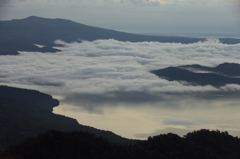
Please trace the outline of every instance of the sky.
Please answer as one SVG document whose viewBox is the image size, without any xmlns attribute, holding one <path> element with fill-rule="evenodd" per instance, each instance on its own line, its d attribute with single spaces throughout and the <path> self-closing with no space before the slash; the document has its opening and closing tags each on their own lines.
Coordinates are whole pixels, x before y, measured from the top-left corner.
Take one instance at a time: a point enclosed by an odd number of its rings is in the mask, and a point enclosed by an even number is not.
<svg viewBox="0 0 240 159">
<path fill-rule="evenodd" d="M 69 19 L 83 24 L 121 31 L 135 33 L 159 35 L 168 35 L 199 36 L 230 37 L 240 37 L 240 0 L 0 0 L 0 20 L 22 19 L 32 15 L 48 18 L 58 18 Z"/>
</svg>

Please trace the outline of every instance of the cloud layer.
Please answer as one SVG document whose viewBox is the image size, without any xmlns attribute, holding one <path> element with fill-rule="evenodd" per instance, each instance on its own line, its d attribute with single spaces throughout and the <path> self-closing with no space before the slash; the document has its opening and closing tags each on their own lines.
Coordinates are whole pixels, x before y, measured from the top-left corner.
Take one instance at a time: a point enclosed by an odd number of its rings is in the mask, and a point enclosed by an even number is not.
<svg viewBox="0 0 240 159">
<path fill-rule="evenodd" d="M 59 40 L 55 43 L 65 45 L 57 48 L 63 50 L 54 54 L 48 53 L 44 54 L 40 53 L 21 52 L 21 56 L 2 56 L 0 63 L 0 81 L 3 83 L 11 83 L 29 85 L 53 86 L 53 91 L 59 87 L 66 93 L 100 93 L 116 91 L 129 91 L 148 92 L 152 93 L 157 92 L 191 92 L 220 91 L 211 86 L 185 86 L 180 83 L 175 81 L 171 82 L 157 77 L 149 72 L 150 70 L 159 69 L 171 66 L 176 66 L 190 64 L 198 64 L 212 67 L 225 62 L 231 62 L 238 63 L 240 59 L 240 44 L 232 45 L 223 44 L 216 40 L 209 40 L 205 42 L 200 42 L 192 44 L 169 43 L 149 42 L 132 43 L 130 42 L 120 42 L 112 39 L 110 40 L 99 40 L 91 42 L 85 41 L 81 43 L 73 43 L 69 44 Z M 240 90 L 239 85 L 228 85 L 221 88 L 221 91 Z"/>
<path fill-rule="evenodd" d="M 118 107 L 119 105 L 138 106 L 149 104 L 156 108 L 159 102 L 162 107 L 169 107 L 176 109 L 181 107 L 179 104 L 182 98 L 186 99 L 209 100 L 234 98 L 238 98 L 240 87 L 239 85 L 231 84 L 218 88 L 209 85 L 205 86 L 198 86 L 184 85 L 176 81 L 171 82 L 157 77 L 148 71 L 173 66 L 192 64 L 198 64 L 212 67 L 225 62 L 231 62 L 238 63 L 240 58 L 240 44 L 232 45 L 222 44 L 216 39 L 210 39 L 207 41 L 190 44 L 170 43 L 148 42 L 130 43 L 132 42 L 120 42 L 112 39 L 110 40 L 84 41 L 81 43 L 73 43 L 69 44 L 59 40 L 55 42 L 64 46 L 57 48 L 63 51 L 52 54 L 53 53 L 21 52 L 20 56 L 2 56 L 0 62 L 0 83 L 25 88 L 37 89 L 55 96 L 62 96 L 61 103 L 76 106 L 80 104 L 86 111 L 103 114 L 99 107 Z"/>
</svg>

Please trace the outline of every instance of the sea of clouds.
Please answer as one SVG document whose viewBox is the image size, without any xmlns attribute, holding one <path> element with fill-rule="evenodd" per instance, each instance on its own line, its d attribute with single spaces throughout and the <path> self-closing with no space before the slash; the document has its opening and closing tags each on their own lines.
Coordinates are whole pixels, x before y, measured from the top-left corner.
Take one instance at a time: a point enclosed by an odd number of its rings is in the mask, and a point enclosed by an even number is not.
<svg viewBox="0 0 240 159">
<path fill-rule="evenodd" d="M 173 43 L 145 42 L 122 42 L 111 39 L 107 40 L 85 41 L 79 42 L 69 43 L 59 40 L 54 42 L 62 46 L 56 48 L 63 51 L 55 53 L 21 52 L 19 56 L 1 56 L 0 65 L 0 82 L 7 85 L 27 87 L 28 85 L 30 89 L 36 85 L 38 90 L 55 95 L 60 95 L 65 97 L 66 101 L 74 101 L 73 99 L 92 101 L 101 102 L 106 101 L 110 102 L 123 101 L 130 102 L 137 101 L 141 98 L 140 102 L 157 101 L 161 100 L 157 94 L 160 93 L 180 93 L 203 92 L 217 92 L 240 91 L 240 85 L 227 85 L 220 88 L 216 88 L 210 85 L 204 86 L 198 86 L 184 85 L 176 81 L 171 82 L 160 78 L 148 71 L 164 68 L 171 66 L 177 66 L 193 64 L 198 64 L 213 67 L 225 62 L 236 63 L 240 63 L 240 44 L 223 44 L 217 39 L 208 39 L 207 41 L 189 44 Z"/>
</svg>

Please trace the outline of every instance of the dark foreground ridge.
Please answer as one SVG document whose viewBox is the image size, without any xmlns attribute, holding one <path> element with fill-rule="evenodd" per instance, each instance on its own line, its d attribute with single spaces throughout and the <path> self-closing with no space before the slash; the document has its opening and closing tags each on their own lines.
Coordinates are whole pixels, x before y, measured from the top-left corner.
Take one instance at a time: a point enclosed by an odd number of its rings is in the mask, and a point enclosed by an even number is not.
<svg viewBox="0 0 240 159">
<path fill-rule="evenodd" d="M 4 21 L 0 21 L 0 50 L 30 51 L 45 52 L 56 52 L 61 50 L 54 49 L 53 46 L 56 46 L 53 41 L 60 39 L 67 42 L 74 42 L 78 41 L 85 40 L 91 41 L 101 39 L 114 39 L 120 41 L 140 42 L 147 41 L 151 41 L 177 43 L 185 43 L 183 44 L 193 43 L 207 40 L 204 38 L 197 38 L 179 37 L 157 36 L 149 36 L 133 34 L 111 30 L 94 27 L 74 22 L 69 20 L 59 19 L 51 19 L 32 16 L 27 18 L 18 20 Z M 240 43 L 240 39 L 226 38 L 219 38 L 220 42 L 228 44 L 235 44 Z M 33 44 L 45 45 L 46 47 L 40 48 Z"/>
<path fill-rule="evenodd" d="M 240 84 L 240 64 L 232 63 L 223 63 L 214 68 L 202 66 L 200 65 L 187 65 L 176 67 L 170 67 L 162 69 L 150 71 L 152 73 L 158 76 L 158 77 L 166 79 L 170 81 L 174 81 L 185 82 L 184 84 L 191 85 L 199 85 L 203 86 L 207 85 L 211 85 L 215 87 L 219 87 L 223 86 L 227 84 Z M 202 71 L 207 71 L 207 73 L 202 73 Z"/>
<path fill-rule="evenodd" d="M 119 143 L 136 143 L 138 140 L 132 140 L 124 138 L 113 133 L 109 131 L 99 130 L 92 127 L 81 125 L 74 119 L 60 115 L 54 114 L 52 113 L 53 107 L 58 106 L 59 104 L 58 100 L 54 99 L 49 95 L 33 90 L 22 89 L 4 86 L 0 86 L 0 150 L 6 148 L 11 145 L 20 143 L 21 142 L 32 136 L 35 136 L 39 133 L 44 133 L 48 130 L 52 130 L 52 129 L 64 131 L 72 131 L 76 130 L 80 131 L 93 133 L 97 136 L 101 136 L 111 141 Z"/>
<path fill-rule="evenodd" d="M 82 158 L 87 159 L 240 159 L 240 139 L 236 137 L 231 136 L 226 132 L 203 130 L 188 133 L 185 137 L 182 138 L 175 134 L 170 133 L 151 137 L 149 137 L 147 141 L 140 141 L 134 145 L 112 143 L 106 139 L 94 135 L 89 133 L 77 131 L 71 132 L 64 132 L 53 130 L 49 131 L 44 134 L 40 134 L 36 137 L 29 138 L 28 140 L 20 144 L 10 147 L 0 154 L 1 159 L 5 159 L 9 158 L 16 159 L 20 158 L 29 159 L 78 159 Z"/>
</svg>

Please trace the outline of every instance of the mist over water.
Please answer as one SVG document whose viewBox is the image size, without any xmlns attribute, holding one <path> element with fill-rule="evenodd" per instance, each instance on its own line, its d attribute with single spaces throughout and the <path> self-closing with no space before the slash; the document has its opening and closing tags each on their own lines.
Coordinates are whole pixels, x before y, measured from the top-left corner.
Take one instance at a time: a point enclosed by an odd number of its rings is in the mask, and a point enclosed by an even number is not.
<svg viewBox="0 0 240 159">
<path fill-rule="evenodd" d="M 132 138 L 146 139 L 149 136 L 158 135 L 158 134 L 171 132 L 176 133 L 182 136 L 191 131 L 202 129 L 206 129 L 228 131 L 231 135 L 238 136 L 240 135 L 240 128 L 238 123 L 240 119 L 239 115 L 240 107 L 239 92 L 235 92 L 234 95 L 221 94 L 212 94 L 204 95 L 201 93 L 186 94 L 182 93 L 178 94 L 159 94 L 159 100 L 157 101 L 133 102 L 123 101 L 100 101 L 98 97 L 94 97 L 92 96 L 84 99 L 79 95 L 78 102 L 74 103 L 67 100 L 60 100 L 61 104 L 60 106 L 55 108 L 54 112 L 58 114 L 62 114 L 73 117 L 83 124 L 92 126 L 101 129 L 110 130 L 125 137 Z M 103 96 L 101 100 L 105 99 Z M 86 98 L 86 95 L 82 96 Z"/>
<path fill-rule="evenodd" d="M 225 62 L 234 63 L 240 63 L 240 44 L 229 45 L 220 43 L 218 39 L 209 39 L 208 41 L 189 44 L 174 43 L 142 42 L 133 43 L 129 42 L 122 42 L 111 39 L 109 40 L 83 41 L 80 43 L 66 43 L 58 39 L 56 43 L 64 46 L 56 48 L 63 51 L 55 53 L 21 52 L 19 56 L 1 56 L 0 65 L 0 81 L 2 85 L 15 86 L 23 88 L 35 89 L 47 93 L 60 100 L 60 106 L 54 108 L 54 113 L 66 115 L 77 119 L 80 124 L 87 125 L 101 129 L 113 131 L 115 133 L 130 138 L 139 138 L 144 139 L 151 135 L 170 132 L 171 131 L 183 135 L 190 131 L 204 128 L 225 131 L 229 131 L 230 134 L 240 136 L 239 117 L 240 103 L 239 99 L 240 85 L 230 84 L 217 88 L 209 85 L 205 86 L 197 86 L 185 85 L 176 81 L 171 82 L 164 79 L 160 79 L 149 71 L 168 67 L 195 64 L 212 67 Z"/>
</svg>

